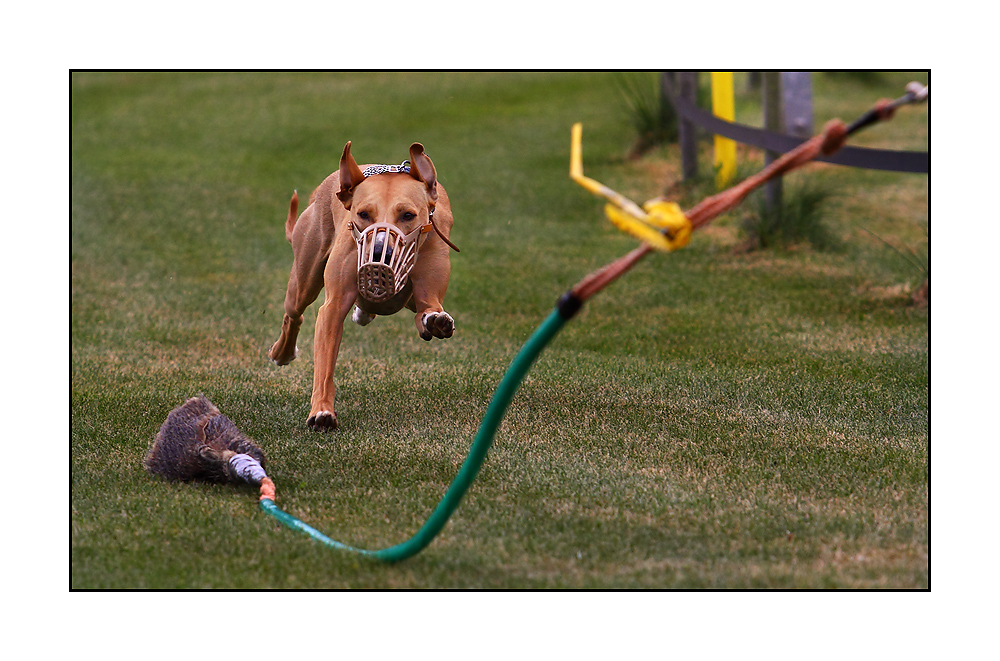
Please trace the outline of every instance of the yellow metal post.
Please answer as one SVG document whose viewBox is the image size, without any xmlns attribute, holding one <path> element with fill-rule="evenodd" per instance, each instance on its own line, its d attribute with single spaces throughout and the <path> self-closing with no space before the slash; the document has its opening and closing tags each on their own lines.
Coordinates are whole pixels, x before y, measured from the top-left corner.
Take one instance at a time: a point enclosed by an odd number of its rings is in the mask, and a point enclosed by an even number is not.
<svg viewBox="0 0 1000 661">
<path fill-rule="evenodd" d="M 713 114 L 729 122 L 733 122 L 735 118 L 733 76 L 732 72 L 718 72 L 712 71 L 711 76 Z M 736 168 L 736 142 L 723 136 L 715 135 L 714 140 L 715 164 L 717 168 L 716 180 L 717 188 L 721 190 L 727 186 L 734 176 Z"/>
</svg>

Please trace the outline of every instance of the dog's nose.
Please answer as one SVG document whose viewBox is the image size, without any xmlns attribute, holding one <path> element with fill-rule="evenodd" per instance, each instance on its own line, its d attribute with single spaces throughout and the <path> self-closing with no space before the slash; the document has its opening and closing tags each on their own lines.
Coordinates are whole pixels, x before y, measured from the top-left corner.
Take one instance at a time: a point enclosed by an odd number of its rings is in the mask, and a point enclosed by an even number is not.
<svg viewBox="0 0 1000 661">
<path fill-rule="evenodd" d="M 393 249 L 392 245 L 386 246 L 387 240 L 387 232 L 381 231 L 377 233 L 373 243 L 373 261 L 380 261 L 387 263 L 391 260 Z M 382 259 L 383 251 L 385 252 L 385 260 Z"/>
</svg>

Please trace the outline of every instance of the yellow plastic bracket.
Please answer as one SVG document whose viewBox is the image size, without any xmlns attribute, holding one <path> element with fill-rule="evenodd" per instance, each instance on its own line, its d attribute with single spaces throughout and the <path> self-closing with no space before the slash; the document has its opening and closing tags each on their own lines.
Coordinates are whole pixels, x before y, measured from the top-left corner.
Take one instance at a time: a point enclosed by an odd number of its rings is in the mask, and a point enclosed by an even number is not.
<svg viewBox="0 0 1000 661">
<path fill-rule="evenodd" d="M 582 123 L 575 123 L 572 128 L 570 175 L 573 180 L 592 193 L 605 198 L 612 203 L 605 206 L 605 213 L 611 222 L 619 229 L 647 243 L 651 246 L 662 251 L 671 251 L 686 246 L 690 239 L 691 224 L 676 204 L 659 200 L 650 200 L 643 207 L 639 207 L 635 202 L 583 174 L 582 157 Z"/>
<path fill-rule="evenodd" d="M 734 99 L 733 72 L 711 72 L 711 81 L 713 114 L 729 122 L 733 122 L 735 118 Z M 716 183 L 718 191 L 726 188 L 735 176 L 737 151 L 735 141 L 719 135 L 714 135 L 715 164 L 718 169 L 716 175 Z"/>
</svg>

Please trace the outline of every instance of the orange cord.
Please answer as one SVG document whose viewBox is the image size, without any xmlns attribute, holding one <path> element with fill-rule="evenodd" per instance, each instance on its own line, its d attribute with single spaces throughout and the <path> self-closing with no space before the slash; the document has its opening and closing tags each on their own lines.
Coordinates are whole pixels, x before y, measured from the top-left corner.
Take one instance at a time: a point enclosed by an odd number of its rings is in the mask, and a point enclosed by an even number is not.
<svg viewBox="0 0 1000 661">
<path fill-rule="evenodd" d="M 260 486 L 260 495 L 259 500 L 266 500 L 276 501 L 276 489 L 272 480 L 268 477 L 264 477 L 261 481 Z"/>
</svg>

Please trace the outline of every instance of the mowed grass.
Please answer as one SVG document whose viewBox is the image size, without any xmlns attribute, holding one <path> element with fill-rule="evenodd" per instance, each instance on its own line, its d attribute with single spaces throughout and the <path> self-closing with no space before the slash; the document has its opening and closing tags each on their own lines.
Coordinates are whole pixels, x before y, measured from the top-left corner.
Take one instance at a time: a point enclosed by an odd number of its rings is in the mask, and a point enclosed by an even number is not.
<svg viewBox="0 0 1000 661">
<path fill-rule="evenodd" d="M 440 536 L 420 555 L 391 567 L 327 548 L 263 515 L 251 487 L 167 483 L 145 474 L 141 460 L 169 410 L 201 391 L 265 450 L 281 507 L 339 541 L 367 548 L 383 548 L 412 536 L 436 505 L 461 464 L 495 387 L 521 345 L 570 285 L 636 244 L 604 221 L 600 203 L 568 179 L 569 126 L 582 120 L 586 173 L 640 201 L 664 192 L 691 207 L 711 186 L 676 186 L 681 165 L 675 145 L 630 162 L 623 159 L 633 140 L 612 73 L 80 73 L 72 76 L 72 277 L 71 588 L 929 588 L 928 311 L 908 304 L 928 255 L 928 177 L 815 165 L 789 179 L 817 181 L 836 190 L 826 222 L 839 240 L 836 250 L 796 249 L 739 254 L 741 213 L 721 218 L 677 254 L 652 256 L 593 301 L 559 334 L 528 376 L 507 414 L 479 477 Z M 360 162 L 400 162 L 412 141 L 423 142 L 452 198 L 457 245 L 446 307 L 458 321 L 454 339 L 427 344 L 418 338 L 408 311 L 361 328 L 348 322 L 337 368 L 339 431 L 322 435 L 308 431 L 315 307 L 307 313 L 296 362 L 279 369 L 264 354 L 277 336 L 291 255 L 282 227 L 292 189 L 305 196 L 334 169 L 347 139 Z M 817 126 L 831 116 L 852 120 L 880 96 L 896 96 L 907 81 L 926 74 L 882 74 L 865 77 L 815 75 Z M 858 138 L 866 146 L 927 150 L 927 110 L 910 108 Z M 759 123 L 759 99 L 741 93 L 737 120 Z M 759 152 L 742 149 L 741 169 L 749 174 L 762 162 Z M 702 169 L 710 182 L 710 143 L 706 141 Z"/>
</svg>

